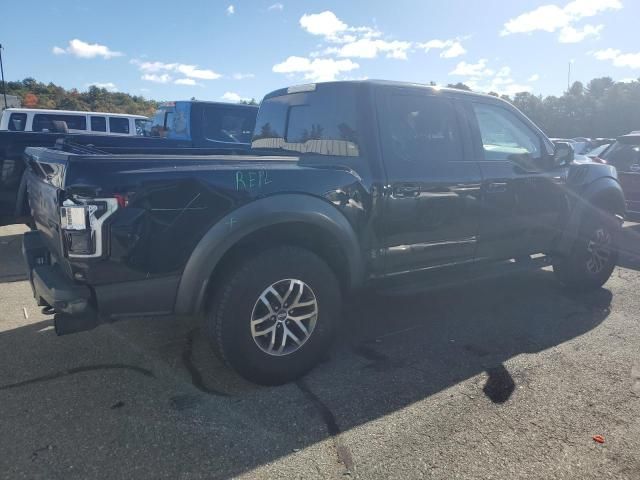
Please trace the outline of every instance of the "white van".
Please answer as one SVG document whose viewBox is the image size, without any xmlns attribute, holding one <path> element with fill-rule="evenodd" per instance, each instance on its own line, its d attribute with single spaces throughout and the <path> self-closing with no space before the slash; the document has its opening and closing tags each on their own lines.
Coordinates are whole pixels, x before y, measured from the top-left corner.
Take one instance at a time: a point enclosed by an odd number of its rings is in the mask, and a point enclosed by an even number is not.
<svg viewBox="0 0 640 480">
<path fill-rule="evenodd" d="M 73 133 L 128 136 L 143 136 L 146 128 L 150 121 L 147 117 L 136 115 L 94 112 L 16 108 L 11 108 L 3 110 L 0 120 L 0 130 L 31 132 L 64 132 Z"/>
</svg>

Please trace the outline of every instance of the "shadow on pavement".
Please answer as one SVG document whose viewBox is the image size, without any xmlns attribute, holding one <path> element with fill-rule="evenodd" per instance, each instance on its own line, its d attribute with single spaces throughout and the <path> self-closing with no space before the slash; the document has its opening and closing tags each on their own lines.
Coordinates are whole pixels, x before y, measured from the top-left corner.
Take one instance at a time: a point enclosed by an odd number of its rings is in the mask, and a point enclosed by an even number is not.
<svg viewBox="0 0 640 480">
<path fill-rule="evenodd" d="M 573 294 L 563 290 L 549 271 L 544 270 L 409 296 L 388 296 L 367 292 L 345 308 L 344 323 L 334 348 L 322 364 L 298 383 L 275 388 L 251 386 L 223 368 L 210 352 L 201 327 L 188 326 L 179 319 L 139 319 L 60 339 L 41 330 L 51 322 L 42 322 L 0 333 L 0 361 L 8 372 L 33 365 L 23 377 L 7 381 L 4 374 L 0 388 L 4 416 L 20 418 L 11 434 L 15 445 L 36 445 L 45 440 L 56 445 L 57 462 L 74 461 L 76 478 L 91 476 L 92 468 L 101 468 L 119 478 L 133 474 L 136 465 L 153 465 L 153 471 L 173 478 L 188 474 L 219 478 L 232 477 L 331 438 L 336 458 L 346 471 L 353 469 L 353 458 L 338 434 L 390 414 L 474 377 L 478 389 L 468 393 L 483 395 L 497 405 L 512 401 L 513 390 L 527 382 L 527 371 L 509 371 L 506 362 L 517 355 L 545 350 L 577 337 L 598 326 L 609 314 L 612 295 L 606 288 L 590 294 Z M 50 478 L 58 476 L 55 462 L 43 471 Z"/>
<path fill-rule="evenodd" d="M 621 244 L 621 253 L 619 263 L 622 267 L 636 270 L 640 270 L 640 224 L 636 223 L 626 223 L 623 229 L 623 234 Z"/>
</svg>

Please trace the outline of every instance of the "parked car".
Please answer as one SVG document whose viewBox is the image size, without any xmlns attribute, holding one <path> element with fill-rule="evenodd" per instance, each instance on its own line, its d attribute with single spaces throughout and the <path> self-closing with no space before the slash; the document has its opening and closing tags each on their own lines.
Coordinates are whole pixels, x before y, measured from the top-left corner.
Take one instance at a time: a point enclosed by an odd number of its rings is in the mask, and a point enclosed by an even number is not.
<svg viewBox="0 0 640 480">
<path fill-rule="evenodd" d="M 145 125 L 130 123 L 130 128 L 144 128 L 143 136 L 121 136 L 99 135 L 94 132 L 73 134 L 29 131 L 0 131 L 0 224 L 14 223 L 29 218 L 29 210 L 26 200 L 26 182 L 22 157 L 25 148 L 29 146 L 53 147 L 58 139 L 65 138 L 68 143 L 87 145 L 105 153 L 141 153 L 180 154 L 187 149 L 190 154 L 201 155 L 229 152 L 242 152 L 248 150 L 258 108 L 254 106 L 213 102 L 191 101 L 179 101 L 162 105 L 151 122 L 146 121 Z M 126 118 L 114 116 L 107 121 L 108 129 L 113 130 L 112 121 L 130 121 Z M 36 121 L 34 117 L 30 124 L 27 116 L 25 129 Z M 87 124 L 92 128 L 91 113 Z M 134 123 L 139 119 L 131 118 Z M 11 112 L 9 119 L 15 114 Z M 73 124 L 67 126 L 82 126 Z"/>
<path fill-rule="evenodd" d="M 633 133 L 619 137 L 600 157 L 616 168 L 626 199 L 626 206 L 628 211 L 629 217 L 636 220 L 640 219 L 640 133 Z"/>
<path fill-rule="evenodd" d="M 586 153 L 586 156 L 593 159 L 596 158 L 600 158 L 600 157 L 604 151 L 608 148 L 610 144 L 605 143 L 593 149 Z"/>
<path fill-rule="evenodd" d="M 572 288 L 595 289 L 607 281 L 617 262 L 616 240 L 626 207 L 614 167 L 604 164 L 572 164 L 573 150 L 566 144 L 553 145 L 541 131 L 511 104 L 492 96 L 398 82 L 356 81 L 305 85 L 278 90 L 266 96 L 260 107 L 250 155 L 95 155 L 40 148 L 27 148 L 29 196 L 37 231 L 25 233 L 23 249 L 35 298 L 54 317 L 57 334 L 67 334 L 130 315 L 159 314 L 203 315 L 215 352 L 240 374 L 257 383 L 276 384 L 295 379 L 314 366 L 325 352 L 340 320 L 341 300 L 364 287 L 389 288 L 404 292 L 519 268 L 532 268 L 552 264 L 558 279 Z"/>
<path fill-rule="evenodd" d="M 132 136 L 142 136 L 149 127 L 145 126 L 151 121 L 146 116 L 96 112 L 90 112 L 59 110 L 49 110 L 22 108 L 11 108 L 3 111 L 0 120 L 0 131 L 33 132 L 72 133 L 89 133 L 97 135 Z"/>
</svg>

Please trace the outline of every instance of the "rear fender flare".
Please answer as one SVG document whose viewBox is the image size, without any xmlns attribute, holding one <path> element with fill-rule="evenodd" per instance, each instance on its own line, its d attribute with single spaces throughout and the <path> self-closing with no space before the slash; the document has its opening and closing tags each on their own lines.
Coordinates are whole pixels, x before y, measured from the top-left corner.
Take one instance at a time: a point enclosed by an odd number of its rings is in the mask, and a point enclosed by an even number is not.
<svg viewBox="0 0 640 480">
<path fill-rule="evenodd" d="M 216 267 L 225 254 L 243 238 L 263 228 L 272 226 L 276 224 L 299 223 L 307 224 L 322 228 L 335 238 L 343 250 L 348 263 L 349 288 L 357 288 L 363 280 L 363 262 L 360 246 L 353 227 L 342 213 L 326 201 L 313 196 L 296 194 L 283 194 L 257 200 L 235 210 L 216 222 L 198 243 L 187 262 L 180 281 L 175 302 L 175 313 L 180 314 L 192 314 L 200 312 L 205 303 L 209 280 Z"/>
</svg>

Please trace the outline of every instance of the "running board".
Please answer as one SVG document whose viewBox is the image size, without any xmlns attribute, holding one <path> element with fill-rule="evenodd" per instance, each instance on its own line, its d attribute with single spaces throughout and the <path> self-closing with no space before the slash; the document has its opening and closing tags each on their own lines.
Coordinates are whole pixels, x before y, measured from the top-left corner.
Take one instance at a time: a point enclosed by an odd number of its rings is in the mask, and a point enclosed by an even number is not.
<svg viewBox="0 0 640 480">
<path fill-rule="evenodd" d="M 517 273 L 540 269 L 551 265 L 551 258 L 543 254 L 530 257 L 524 257 L 517 260 L 513 259 L 495 263 L 482 261 L 441 268 L 433 268 L 420 272 L 415 272 L 378 280 L 371 286 L 375 289 L 388 295 L 409 295 L 431 290 L 458 286 L 481 280 L 494 278 Z"/>
</svg>

